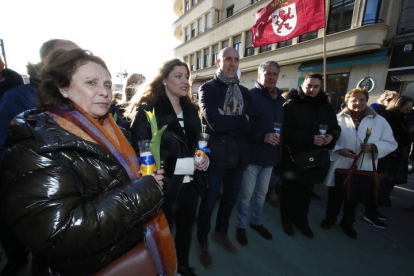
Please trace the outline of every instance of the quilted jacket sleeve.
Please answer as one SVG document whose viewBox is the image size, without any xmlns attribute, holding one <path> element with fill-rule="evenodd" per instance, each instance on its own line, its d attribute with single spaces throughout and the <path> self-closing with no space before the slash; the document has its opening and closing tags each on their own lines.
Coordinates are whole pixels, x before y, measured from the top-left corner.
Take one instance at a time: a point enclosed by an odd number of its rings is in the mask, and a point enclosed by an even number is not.
<svg viewBox="0 0 414 276">
<path fill-rule="evenodd" d="M 82 198 L 74 178 L 48 153 L 40 154 L 32 147 L 33 141 L 29 143 L 19 143 L 7 150 L 4 165 L 2 169 L 3 178 L 2 201 L 4 214 L 19 238 L 23 241 L 37 254 L 45 254 L 59 259 L 84 254 L 88 252 L 93 253 L 113 244 L 120 238 L 137 226 L 145 216 L 158 208 L 162 201 L 162 191 L 153 177 L 146 177 L 124 183 L 113 183 L 101 193 L 97 193 L 89 199 Z"/>
</svg>

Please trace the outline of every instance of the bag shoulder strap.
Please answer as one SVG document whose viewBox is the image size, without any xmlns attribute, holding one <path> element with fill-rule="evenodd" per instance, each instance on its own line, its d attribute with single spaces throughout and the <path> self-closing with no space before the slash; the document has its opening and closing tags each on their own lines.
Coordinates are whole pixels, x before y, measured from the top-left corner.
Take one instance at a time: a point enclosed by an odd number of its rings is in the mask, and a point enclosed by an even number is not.
<svg viewBox="0 0 414 276">
<path fill-rule="evenodd" d="M 357 162 L 362 154 L 363 154 L 362 150 L 358 155 L 359 156 L 355 157 L 353 162 L 350 168 L 350 171 L 357 171 Z M 377 173 L 377 169 L 375 163 L 374 156 L 374 152 L 372 149 L 370 153 L 371 154 L 371 158 L 373 171 L 375 173 Z"/>
</svg>

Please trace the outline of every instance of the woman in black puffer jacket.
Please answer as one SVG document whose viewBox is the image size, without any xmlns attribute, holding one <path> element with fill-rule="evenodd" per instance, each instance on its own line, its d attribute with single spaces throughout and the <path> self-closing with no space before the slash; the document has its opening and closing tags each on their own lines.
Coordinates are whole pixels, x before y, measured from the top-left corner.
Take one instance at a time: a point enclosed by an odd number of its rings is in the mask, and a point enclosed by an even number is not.
<svg viewBox="0 0 414 276">
<path fill-rule="evenodd" d="M 12 121 L 7 142 L 7 149 L 2 169 L 2 194 L 1 201 L 3 214 L 17 235 L 31 250 L 41 271 L 35 271 L 40 275 L 92 275 L 144 240 L 145 232 L 143 221 L 150 214 L 158 209 L 162 202 L 162 175 L 139 178 L 139 167 L 135 153 L 113 120 L 108 112 L 112 96 L 110 75 L 104 62 L 99 58 L 84 50 L 76 49 L 68 51 L 55 49 L 43 68 L 44 80 L 40 89 L 40 111 L 33 110 L 20 114 Z"/>
</svg>

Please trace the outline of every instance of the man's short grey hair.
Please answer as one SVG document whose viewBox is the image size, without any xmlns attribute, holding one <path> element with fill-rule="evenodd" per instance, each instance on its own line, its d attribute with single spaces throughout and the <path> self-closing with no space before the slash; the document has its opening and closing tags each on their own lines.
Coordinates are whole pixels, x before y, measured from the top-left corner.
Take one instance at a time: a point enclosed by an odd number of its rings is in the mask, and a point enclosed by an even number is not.
<svg viewBox="0 0 414 276">
<path fill-rule="evenodd" d="M 280 72 L 280 66 L 277 62 L 273 61 L 268 61 L 261 63 L 258 68 L 258 74 L 260 74 L 264 71 L 267 66 L 273 66 L 278 68 L 278 72 Z"/>
<path fill-rule="evenodd" d="M 48 56 L 51 51 L 52 51 L 56 48 L 56 44 L 59 42 L 73 42 L 68 40 L 62 39 L 51 39 L 42 44 L 42 45 L 39 51 L 40 57 L 42 59 Z"/>
<path fill-rule="evenodd" d="M 51 39 L 42 44 L 42 45 L 39 52 L 41 58 L 43 58 L 47 56 L 52 50 L 54 50 L 56 43 L 61 39 Z"/>
</svg>

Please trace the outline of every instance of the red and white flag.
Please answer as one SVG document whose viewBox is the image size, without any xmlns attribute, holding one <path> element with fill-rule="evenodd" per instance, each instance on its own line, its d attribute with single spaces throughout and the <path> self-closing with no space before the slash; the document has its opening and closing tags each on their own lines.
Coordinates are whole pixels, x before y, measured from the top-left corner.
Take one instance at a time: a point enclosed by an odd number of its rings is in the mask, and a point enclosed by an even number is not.
<svg viewBox="0 0 414 276">
<path fill-rule="evenodd" d="M 320 29 L 325 27 L 325 0 L 272 0 L 267 6 L 257 11 L 255 15 L 256 22 L 252 29 L 252 43 L 253 47 L 257 47 L 274 43 L 287 40 L 300 35 Z"/>
</svg>

